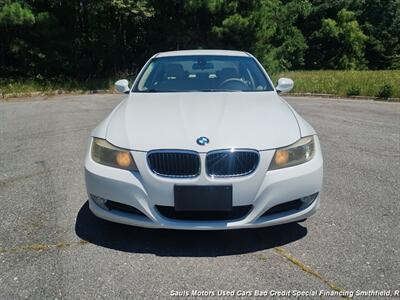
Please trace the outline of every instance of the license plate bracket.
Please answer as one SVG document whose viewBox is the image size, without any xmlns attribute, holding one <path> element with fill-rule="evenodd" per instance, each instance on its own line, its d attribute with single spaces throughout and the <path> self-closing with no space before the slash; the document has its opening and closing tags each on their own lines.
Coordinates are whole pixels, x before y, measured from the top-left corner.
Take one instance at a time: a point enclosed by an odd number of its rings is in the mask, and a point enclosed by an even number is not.
<svg viewBox="0 0 400 300">
<path fill-rule="evenodd" d="M 194 185 L 174 185 L 174 199 L 175 211 L 232 211 L 232 202 L 233 194 L 231 185 L 204 186 Z"/>
</svg>

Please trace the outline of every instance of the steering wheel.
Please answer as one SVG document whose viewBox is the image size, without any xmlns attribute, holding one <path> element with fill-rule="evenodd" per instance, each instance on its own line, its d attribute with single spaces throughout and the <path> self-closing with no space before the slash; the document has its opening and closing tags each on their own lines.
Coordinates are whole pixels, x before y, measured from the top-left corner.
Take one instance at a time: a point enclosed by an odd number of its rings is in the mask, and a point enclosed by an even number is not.
<svg viewBox="0 0 400 300">
<path fill-rule="evenodd" d="M 242 79 L 236 78 L 229 78 L 225 80 L 218 85 L 219 89 L 220 88 L 227 85 L 227 84 L 235 82 L 241 84 L 246 90 L 248 87 L 248 86 Z"/>
</svg>

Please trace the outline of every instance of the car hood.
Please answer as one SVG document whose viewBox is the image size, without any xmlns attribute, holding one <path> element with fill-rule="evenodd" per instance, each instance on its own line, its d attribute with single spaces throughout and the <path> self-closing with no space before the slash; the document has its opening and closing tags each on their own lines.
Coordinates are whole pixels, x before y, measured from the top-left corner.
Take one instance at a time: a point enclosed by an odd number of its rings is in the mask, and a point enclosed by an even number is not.
<svg viewBox="0 0 400 300">
<path fill-rule="evenodd" d="M 109 118 L 106 131 L 106 139 L 111 143 L 119 147 L 135 150 L 148 151 L 156 149 L 184 149 L 205 152 L 218 149 L 235 148 L 248 148 L 260 150 L 272 149 L 288 145 L 296 141 L 300 138 L 299 126 L 295 117 L 288 105 L 274 92 L 192 92 L 190 93 L 133 93 L 113 111 Z M 201 146 L 196 143 L 197 138 L 206 136 L 209 140 L 208 145 Z"/>
</svg>

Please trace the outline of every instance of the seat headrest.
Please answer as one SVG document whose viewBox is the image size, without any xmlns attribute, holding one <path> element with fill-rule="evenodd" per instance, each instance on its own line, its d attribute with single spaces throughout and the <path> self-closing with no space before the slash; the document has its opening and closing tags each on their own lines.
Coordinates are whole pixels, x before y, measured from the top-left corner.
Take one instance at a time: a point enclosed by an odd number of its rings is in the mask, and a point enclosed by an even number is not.
<svg viewBox="0 0 400 300">
<path fill-rule="evenodd" d="M 185 72 L 182 65 L 180 64 L 168 64 L 166 67 L 166 77 L 172 77 L 176 79 L 180 79 L 184 78 L 185 74 Z"/>
</svg>

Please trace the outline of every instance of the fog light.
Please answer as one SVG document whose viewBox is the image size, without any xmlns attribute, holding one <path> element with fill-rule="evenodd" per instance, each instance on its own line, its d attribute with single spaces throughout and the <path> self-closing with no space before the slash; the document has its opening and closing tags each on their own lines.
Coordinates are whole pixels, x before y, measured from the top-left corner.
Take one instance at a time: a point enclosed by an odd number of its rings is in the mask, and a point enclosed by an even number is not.
<svg viewBox="0 0 400 300">
<path fill-rule="evenodd" d="M 107 208 L 106 204 L 108 200 L 104 198 L 91 194 L 90 195 L 92 200 L 99 206 L 104 209 L 107 209 L 108 211 L 108 206 Z"/>
<path fill-rule="evenodd" d="M 306 208 L 307 207 L 311 205 L 317 197 L 319 193 L 318 192 L 311 195 L 304 197 L 300 198 L 300 200 L 302 203 L 300 207 L 300 209 Z"/>
</svg>

